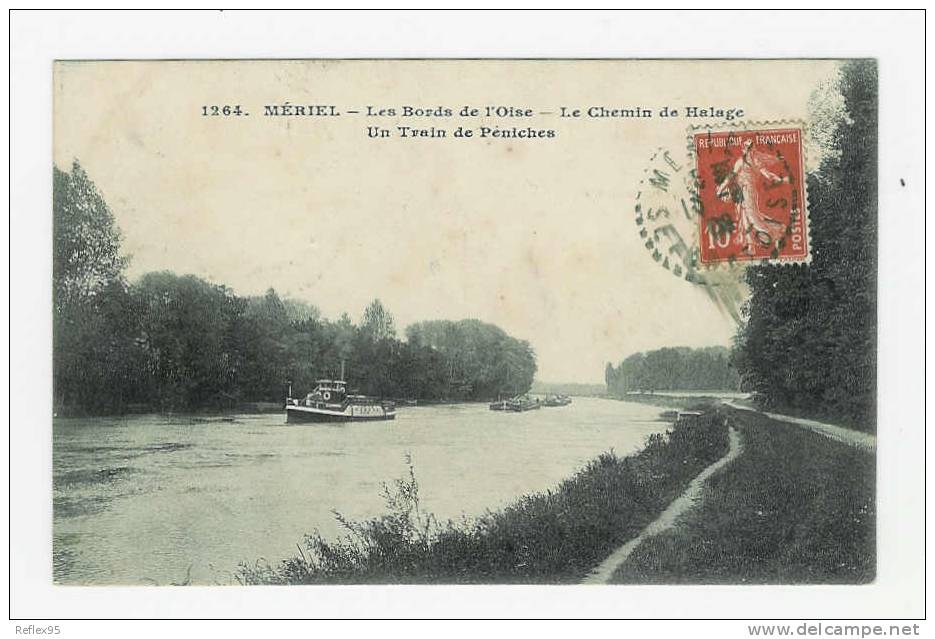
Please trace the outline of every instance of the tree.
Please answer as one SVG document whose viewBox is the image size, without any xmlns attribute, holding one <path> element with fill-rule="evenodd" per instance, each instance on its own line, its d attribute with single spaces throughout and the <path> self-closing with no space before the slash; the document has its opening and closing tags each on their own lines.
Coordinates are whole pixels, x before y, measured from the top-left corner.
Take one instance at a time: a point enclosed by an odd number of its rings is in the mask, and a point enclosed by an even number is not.
<svg viewBox="0 0 935 639">
<path fill-rule="evenodd" d="M 734 358 L 746 389 L 754 391 L 761 405 L 846 420 L 869 431 L 875 428 L 876 367 L 876 248 L 877 244 L 876 171 L 877 127 L 875 61 L 862 60 L 847 63 L 842 70 L 841 87 L 849 115 L 840 122 L 836 136 L 839 154 L 826 157 L 818 174 L 809 175 L 812 264 L 791 267 L 763 265 L 747 268 L 747 278 L 752 294 L 744 309 L 745 322 L 738 333 Z"/>
<path fill-rule="evenodd" d="M 392 316 L 384 307 L 378 298 L 372 301 L 367 307 L 364 312 L 361 324 L 361 331 L 368 335 L 372 340 L 379 341 L 390 339 L 394 339 L 396 335 L 394 320 Z"/>
<path fill-rule="evenodd" d="M 169 272 L 145 274 L 133 289 L 139 311 L 141 343 L 146 353 L 154 393 L 153 400 L 159 407 L 168 409 L 231 405 L 244 398 L 237 391 L 245 362 L 262 361 L 263 353 L 239 351 L 243 326 L 239 320 L 244 315 L 247 301 L 236 296 L 226 287 L 210 283 L 191 275 L 179 276 Z"/>
<path fill-rule="evenodd" d="M 615 385 L 616 381 L 616 372 L 614 367 L 612 363 L 607 362 L 605 366 L 605 383 L 608 389 L 608 390 Z"/>
<path fill-rule="evenodd" d="M 133 393 L 129 391 L 139 382 L 135 373 L 138 355 L 133 339 L 128 313 L 130 308 L 127 287 L 123 273 L 127 260 L 120 252 L 120 237 L 113 214 L 96 187 L 76 159 L 69 174 L 53 166 L 53 385 L 57 411 L 78 407 L 99 412 L 118 411 Z"/>
<path fill-rule="evenodd" d="M 677 390 L 736 390 L 739 385 L 739 375 L 731 364 L 727 348 L 715 346 L 706 348 L 670 347 L 630 355 L 616 368 L 608 363 L 605 369 L 605 378 L 610 394 L 619 396 L 632 391 Z"/>
<path fill-rule="evenodd" d="M 243 356 L 243 361 L 238 375 L 236 396 L 259 400 L 276 401 L 283 397 L 287 380 L 292 379 L 290 363 L 294 356 L 292 352 L 294 327 L 290 319 L 290 309 L 273 288 L 269 288 L 264 296 L 247 298 L 243 318 L 232 318 L 237 324 L 232 330 L 232 337 L 238 342 L 231 350 Z"/>
<path fill-rule="evenodd" d="M 434 361 L 434 373 L 441 382 L 442 399 L 483 399 L 494 398 L 501 394 L 514 394 L 528 392 L 537 369 L 535 354 L 528 342 L 511 337 L 498 327 L 476 320 L 463 320 L 456 322 L 439 320 L 419 323 L 407 327 L 406 334 L 410 347 L 436 353 L 440 356 Z"/>
<path fill-rule="evenodd" d="M 111 211 L 102 196 L 76 159 L 69 174 L 53 166 L 53 297 L 57 309 L 76 304 L 84 304 L 110 285 L 123 282 L 123 271 L 128 260 L 120 254 L 120 234 Z"/>
</svg>

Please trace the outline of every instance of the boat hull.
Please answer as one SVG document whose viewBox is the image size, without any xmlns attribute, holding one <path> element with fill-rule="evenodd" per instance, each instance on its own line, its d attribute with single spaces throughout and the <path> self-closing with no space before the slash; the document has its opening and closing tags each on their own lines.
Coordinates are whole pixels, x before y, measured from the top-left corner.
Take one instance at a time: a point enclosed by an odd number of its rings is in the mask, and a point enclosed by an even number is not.
<svg viewBox="0 0 935 639">
<path fill-rule="evenodd" d="M 541 404 L 538 402 L 524 402 L 522 403 L 514 402 L 509 404 L 507 410 L 514 412 L 525 412 L 531 410 L 536 410 L 540 408 Z"/>
<path fill-rule="evenodd" d="M 395 419 L 395 410 L 378 407 L 378 411 L 370 411 L 366 413 L 356 412 L 349 409 L 344 411 L 297 406 L 286 406 L 286 423 L 335 423 L 377 421 L 387 421 Z"/>
</svg>

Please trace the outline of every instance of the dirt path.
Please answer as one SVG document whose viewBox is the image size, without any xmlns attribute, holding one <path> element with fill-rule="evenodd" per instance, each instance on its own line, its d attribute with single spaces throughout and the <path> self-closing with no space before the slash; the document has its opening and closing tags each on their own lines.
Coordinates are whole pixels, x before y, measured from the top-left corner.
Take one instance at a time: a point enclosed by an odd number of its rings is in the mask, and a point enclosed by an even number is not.
<svg viewBox="0 0 935 639">
<path fill-rule="evenodd" d="M 724 456 L 707 467 L 693 479 L 685 491 L 678 497 L 652 522 L 643 529 L 638 536 L 627 542 L 615 551 L 583 580 L 581 584 L 608 584 L 614 573 L 643 540 L 673 527 L 677 519 L 700 499 L 704 482 L 715 473 L 742 453 L 743 447 L 740 433 L 732 426 L 729 430 L 729 450 Z"/>
<path fill-rule="evenodd" d="M 738 410 L 757 413 L 774 420 L 794 424 L 823 435 L 837 441 L 869 451 L 876 451 L 876 439 L 875 435 L 817 421 L 761 411 L 734 403 L 733 401 L 728 400 L 721 402 L 726 406 Z"/>
</svg>

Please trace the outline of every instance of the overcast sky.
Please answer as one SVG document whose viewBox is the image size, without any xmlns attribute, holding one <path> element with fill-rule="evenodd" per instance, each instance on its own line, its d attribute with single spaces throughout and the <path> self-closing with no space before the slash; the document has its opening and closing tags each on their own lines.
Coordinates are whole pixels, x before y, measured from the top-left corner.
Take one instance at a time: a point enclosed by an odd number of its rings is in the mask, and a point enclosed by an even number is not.
<svg viewBox="0 0 935 639">
<path fill-rule="evenodd" d="M 640 180 L 656 148 L 685 149 L 688 119 L 560 119 L 559 107 L 660 108 L 666 105 L 743 108 L 747 120 L 807 119 L 810 94 L 835 72 L 832 62 L 599 62 L 453 63 L 331 62 L 91 63 L 58 63 L 55 76 L 55 162 L 64 169 L 77 157 L 112 207 L 131 258 L 130 279 L 156 269 L 195 274 L 248 295 L 274 287 L 280 294 L 313 303 L 330 319 L 346 311 L 357 321 L 371 298 L 380 297 L 402 327 L 417 320 L 475 318 L 497 324 L 514 336 L 529 340 L 538 354 L 539 380 L 603 382 L 603 366 L 637 351 L 672 345 L 728 345 L 736 326 L 702 291 L 658 266 L 642 244 L 633 210 Z M 334 104 L 341 112 L 368 107 L 448 107 L 508 105 L 555 113 L 511 120 L 380 118 L 347 115 L 337 118 L 263 117 L 264 104 Z M 555 129 L 553 139 L 368 139 L 367 124 L 454 127 L 461 125 Z M 202 117 L 202 105 L 242 104 L 250 117 Z"/>
</svg>

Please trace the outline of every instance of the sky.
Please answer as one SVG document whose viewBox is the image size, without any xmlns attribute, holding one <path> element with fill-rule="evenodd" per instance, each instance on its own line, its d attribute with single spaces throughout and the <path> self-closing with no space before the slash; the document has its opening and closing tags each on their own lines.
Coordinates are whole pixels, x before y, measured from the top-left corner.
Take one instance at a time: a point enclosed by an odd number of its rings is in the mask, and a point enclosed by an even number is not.
<svg viewBox="0 0 935 639">
<path fill-rule="evenodd" d="M 62 169 L 78 158 L 109 204 L 121 229 L 131 280 L 154 269 L 194 274 L 249 296 L 273 287 L 282 295 L 312 303 L 333 320 L 346 312 L 357 321 L 372 298 L 380 298 L 401 328 L 420 320 L 477 318 L 530 342 L 538 355 L 538 380 L 557 382 L 603 382 L 604 366 L 636 352 L 666 346 L 728 345 L 736 329 L 735 320 L 718 308 L 701 288 L 675 277 L 652 260 L 634 220 L 636 199 L 651 158 L 662 147 L 688 163 L 685 150 L 689 125 L 721 121 L 678 118 L 560 118 L 560 108 L 647 108 L 656 113 L 664 106 L 743 108 L 746 121 L 814 120 L 814 93 L 833 79 L 837 66 L 832 61 L 561 62 L 234 61 L 230 62 L 59 62 L 55 69 L 54 162 Z M 554 129 L 555 138 L 452 138 L 457 126 Z M 368 138 L 367 126 L 444 127 L 450 136 L 443 139 Z M 264 106 L 288 103 L 295 105 L 335 105 L 340 117 L 264 117 Z M 461 107 L 503 106 L 533 110 L 533 117 L 458 117 Z M 453 117 L 400 117 L 404 105 L 420 108 L 449 107 Z M 203 106 L 240 104 L 250 116 L 204 117 Z M 397 109 L 396 117 L 346 113 L 368 107 Z M 820 149 L 806 160 L 813 167 Z"/>
</svg>

